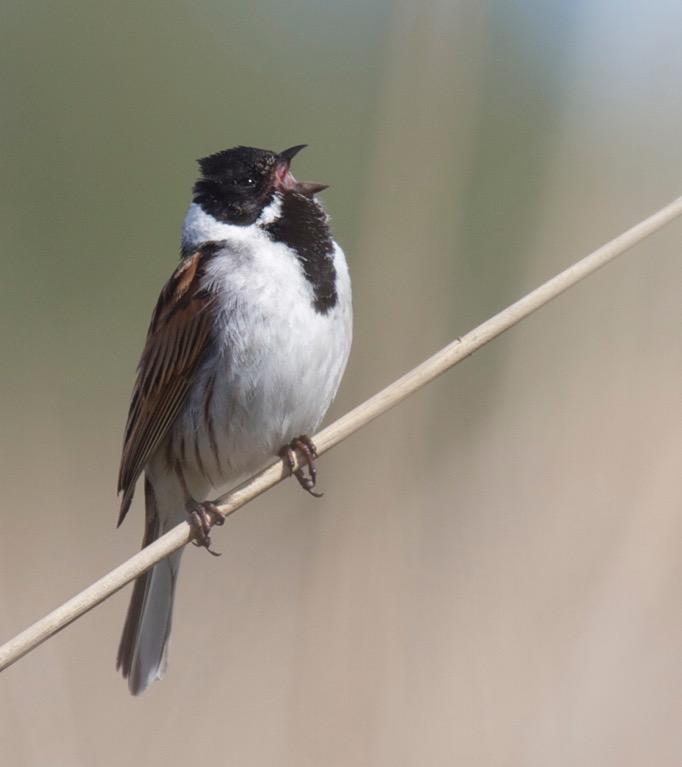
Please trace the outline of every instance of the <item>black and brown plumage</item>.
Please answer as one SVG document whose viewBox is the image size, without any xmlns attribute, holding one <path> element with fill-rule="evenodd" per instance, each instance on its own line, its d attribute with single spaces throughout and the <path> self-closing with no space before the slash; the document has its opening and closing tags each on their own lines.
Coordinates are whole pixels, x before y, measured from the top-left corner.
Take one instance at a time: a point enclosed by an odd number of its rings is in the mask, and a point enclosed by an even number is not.
<svg viewBox="0 0 682 767">
<path fill-rule="evenodd" d="M 343 252 L 330 236 L 325 211 L 314 196 L 324 185 L 296 181 L 288 167 L 299 146 L 278 154 L 239 146 L 200 161 L 202 175 L 195 186 L 193 202 L 183 225 L 182 260 L 161 292 L 151 320 L 134 387 L 126 428 L 118 485 L 121 498 L 119 525 L 129 510 L 138 478 L 144 473 L 146 518 L 143 545 L 147 545 L 185 518 L 194 521 L 198 542 L 208 546 L 208 531 L 216 519 L 210 500 L 274 458 L 293 440 L 311 468 L 310 474 L 297 473 L 305 489 L 315 492 L 314 448 L 305 437 L 316 430 L 338 388 L 350 350 L 352 319 L 350 282 Z M 139 578 L 135 585 L 118 653 L 118 666 L 134 694 L 140 693 L 165 670 L 173 602 L 181 552 L 176 552 Z"/>
</svg>

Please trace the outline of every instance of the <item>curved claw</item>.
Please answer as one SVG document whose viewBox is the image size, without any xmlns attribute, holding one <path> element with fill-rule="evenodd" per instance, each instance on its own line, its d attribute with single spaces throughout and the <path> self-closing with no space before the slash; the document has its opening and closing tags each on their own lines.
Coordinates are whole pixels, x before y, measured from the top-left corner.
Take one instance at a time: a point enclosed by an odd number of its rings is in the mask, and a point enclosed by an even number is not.
<svg viewBox="0 0 682 767">
<path fill-rule="evenodd" d="M 210 529 L 213 525 L 221 526 L 225 520 L 215 504 L 209 501 L 203 502 L 190 501 L 188 504 L 188 511 L 194 539 L 192 542 L 197 547 L 204 548 L 213 556 L 221 556 L 221 553 L 214 551 L 211 547 Z"/>
<path fill-rule="evenodd" d="M 323 496 L 323 493 L 314 491 L 317 479 L 317 470 L 315 461 L 317 457 L 317 450 L 311 438 L 307 435 L 301 435 L 293 440 L 290 444 L 286 446 L 280 451 L 280 455 L 287 465 L 290 471 L 296 478 L 300 486 L 310 494 L 318 498 Z M 305 465 L 308 470 L 308 474 L 305 473 L 304 466 L 295 469 L 295 463 L 294 450 L 299 450 L 305 459 Z"/>
</svg>

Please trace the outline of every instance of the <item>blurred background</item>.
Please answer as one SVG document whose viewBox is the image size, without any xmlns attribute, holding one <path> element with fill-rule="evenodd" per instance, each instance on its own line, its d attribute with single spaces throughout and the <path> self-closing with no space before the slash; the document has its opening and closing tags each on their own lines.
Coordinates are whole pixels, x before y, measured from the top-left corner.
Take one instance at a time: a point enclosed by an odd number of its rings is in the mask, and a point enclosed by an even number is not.
<svg viewBox="0 0 682 767">
<path fill-rule="evenodd" d="M 122 432 L 136 364 L 157 292 L 174 267 L 197 156 L 240 143 L 279 149 L 306 141 L 311 147 L 296 160 L 297 175 L 332 184 L 324 196 L 352 268 L 356 316 L 354 349 L 332 416 L 340 414 L 548 277 L 672 199 L 682 191 L 681 4 L 672 0 L 520 0 L 293 2 L 10 2 L 0 8 L 0 197 L 2 377 L 0 595 L 1 639 L 8 638 L 136 551 L 143 531 L 140 498 L 118 532 L 115 487 Z M 136 700 L 113 668 L 129 592 L 127 588 L 0 675 L 0 755 L 5 765 L 57 767 L 207 763 L 304 767 L 447 765 L 676 765 L 682 763 L 682 586 L 682 260 L 679 222 L 567 294 L 323 458 L 320 467 L 324 499 L 316 502 L 288 481 L 234 516 L 214 537 L 220 561 L 190 549 L 184 557 L 167 678 Z"/>
</svg>

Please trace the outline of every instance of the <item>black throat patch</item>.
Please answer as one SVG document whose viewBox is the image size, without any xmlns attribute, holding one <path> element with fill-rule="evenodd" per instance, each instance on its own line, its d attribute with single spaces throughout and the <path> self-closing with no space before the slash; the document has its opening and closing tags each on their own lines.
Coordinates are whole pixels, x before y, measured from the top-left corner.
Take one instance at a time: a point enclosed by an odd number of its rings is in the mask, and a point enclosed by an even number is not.
<svg viewBox="0 0 682 767">
<path fill-rule="evenodd" d="M 325 315 L 337 304 L 336 272 L 333 260 L 334 246 L 327 223 L 326 213 L 313 200 L 303 195 L 289 192 L 282 195 L 282 209 L 279 219 L 265 227 L 275 241 L 285 244 L 294 251 L 302 266 L 306 278 L 311 284 L 314 294 L 313 306 L 318 313 Z"/>
</svg>

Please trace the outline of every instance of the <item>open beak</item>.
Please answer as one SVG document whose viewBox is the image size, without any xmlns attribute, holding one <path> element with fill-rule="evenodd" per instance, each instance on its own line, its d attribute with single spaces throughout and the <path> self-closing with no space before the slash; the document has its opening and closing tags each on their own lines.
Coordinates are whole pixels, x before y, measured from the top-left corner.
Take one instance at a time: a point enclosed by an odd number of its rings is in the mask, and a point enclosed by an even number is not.
<svg viewBox="0 0 682 767">
<path fill-rule="evenodd" d="M 275 188 L 284 191 L 292 191 L 310 197 L 328 188 L 328 185 L 312 182 L 300 182 L 295 179 L 290 170 L 291 159 L 308 145 L 297 145 L 279 153 L 275 170 Z"/>
</svg>

